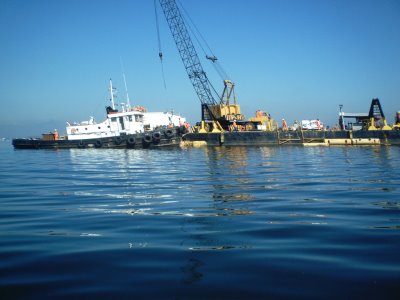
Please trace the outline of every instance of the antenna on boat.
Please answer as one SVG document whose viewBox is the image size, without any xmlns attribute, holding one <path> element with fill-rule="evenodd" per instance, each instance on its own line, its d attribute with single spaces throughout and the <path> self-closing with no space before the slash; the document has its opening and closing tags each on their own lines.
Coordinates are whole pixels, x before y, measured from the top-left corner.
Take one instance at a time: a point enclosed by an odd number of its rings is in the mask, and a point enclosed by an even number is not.
<svg viewBox="0 0 400 300">
<path fill-rule="evenodd" d="M 125 88 L 126 92 L 127 104 L 130 109 L 130 101 L 128 91 L 126 82 L 125 73 L 123 73 L 123 76 Z"/>
<path fill-rule="evenodd" d="M 128 92 L 126 80 L 124 68 L 121 56 L 120 59 L 120 60 L 122 71 L 123 77 L 125 88 L 126 93 L 127 105 L 129 109 L 130 107 L 130 100 Z"/>
<path fill-rule="evenodd" d="M 110 78 L 109 84 L 110 82 L 110 87 L 109 87 L 111 99 L 110 98 L 111 104 L 111 106 L 114 111 L 115 109 L 114 99 L 114 95 L 113 91 L 114 89 L 112 85 L 112 79 Z"/>
</svg>

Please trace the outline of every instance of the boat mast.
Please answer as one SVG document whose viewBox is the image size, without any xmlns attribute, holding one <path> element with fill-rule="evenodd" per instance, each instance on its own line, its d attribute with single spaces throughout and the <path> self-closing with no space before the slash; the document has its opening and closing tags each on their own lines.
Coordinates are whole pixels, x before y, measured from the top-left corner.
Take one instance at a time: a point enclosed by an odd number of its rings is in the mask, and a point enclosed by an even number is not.
<svg viewBox="0 0 400 300">
<path fill-rule="evenodd" d="M 115 109 L 114 98 L 113 91 L 112 80 L 110 77 L 110 87 L 109 87 L 111 99 L 110 98 L 111 102 L 111 106 L 114 111 Z"/>
<path fill-rule="evenodd" d="M 130 101 L 128 91 L 126 82 L 125 73 L 123 73 L 123 76 L 126 93 L 127 103 L 128 108 L 130 108 Z"/>
<path fill-rule="evenodd" d="M 126 93 L 127 105 L 128 109 L 130 109 L 131 105 L 130 107 L 130 102 L 127 86 L 125 73 L 123 64 L 122 59 L 120 56 L 120 60 L 122 71 L 123 77 L 125 88 Z"/>
</svg>

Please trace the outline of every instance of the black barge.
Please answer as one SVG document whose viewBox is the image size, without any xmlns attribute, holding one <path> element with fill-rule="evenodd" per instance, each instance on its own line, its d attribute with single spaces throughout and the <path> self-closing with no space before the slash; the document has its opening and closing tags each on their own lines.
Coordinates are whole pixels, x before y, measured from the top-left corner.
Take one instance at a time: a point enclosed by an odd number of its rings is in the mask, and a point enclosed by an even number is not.
<svg viewBox="0 0 400 300">
<path fill-rule="evenodd" d="M 374 131 L 360 130 L 356 131 L 338 130 L 317 131 L 309 130 L 284 131 L 279 130 L 274 131 L 234 131 L 199 133 L 189 133 L 183 136 L 183 140 L 186 145 L 229 146 L 263 146 L 298 145 L 308 146 L 352 145 L 400 145 L 400 130 L 378 130 Z"/>
</svg>

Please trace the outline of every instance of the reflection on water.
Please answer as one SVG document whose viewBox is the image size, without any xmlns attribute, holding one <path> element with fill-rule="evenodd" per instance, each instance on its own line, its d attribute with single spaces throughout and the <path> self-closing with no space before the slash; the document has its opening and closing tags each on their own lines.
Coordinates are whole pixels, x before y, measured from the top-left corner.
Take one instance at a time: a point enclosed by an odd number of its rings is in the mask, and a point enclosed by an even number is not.
<svg viewBox="0 0 400 300">
<path fill-rule="evenodd" d="M 197 233 L 199 225 L 202 230 L 220 232 L 217 221 L 212 221 L 203 218 L 247 215 L 252 214 L 249 206 L 243 206 L 236 202 L 250 201 L 256 199 L 250 192 L 246 192 L 246 186 L 251 187 L 252 181 L 248 172 L 247 150 L 243 148 L 225 152 L 218 149 L 202 148 L 194 149 L 195 153 L 184 150 L 179 150 L 181 155 L 176 156 L 176 151 L 118 150 L 91 149 L 91 151 L 82 151 L 75 149 L 70 152 L 71 164 L 75 171 L 74 186 L 74 196 L 80 198 L 78 210 L 84 213 L 156 217 L 161 216 L 182 217 L 182 226 L 186 233 L 193 232 L 190 239 L 183 241 L 184 247 L 193 251 L 204 250 L 223 250 L 249 247 L 231 240 L 205 239 Z M 87 185 L 97 188 L 88 190 Z M 134 247 L 138 243 L 129 243 Z M 189 156 L 189 158 L 179 158 L 182 156 Z"/>
<path fill-rule="evenodd" d="M 203 274 L 199 271 L 200 267 L 204 264 L 199 259 L 195 258 L 190 258 L 181 268 L 182 274 L 183 272 L 183 277 L 182 282 L 185 284 L 192 284 L 200 280 L 203 276 Z"/>
<path fill-rule="evenodd" d="M 233 210 L 228 207 L 221 208 L 219 202 L 247 201 L 254 200 L 254 198 L 250 193 L 246 193 L 246 188 L 251 186 L 252 182 L 249 166 L 247 148 L 243 147 L 225 148 L 203 148 L 207 165 L 209 169 L 210 178 L 208 180 L 211 184 L 213 191 L 212 198 L 217 202 L 215 205 L 216 209 L 224 211 Z M 252 212 L 247 210 L 240 210 L 239 214 L 248 214 Z M 240 190 L 236 187 L 241 186 Z M 235 215 L 238 212 L 234 212 Z"/>
<path fill-rule="evenodd" d="M 241 201 L 250 201 L 256 198 L 246 191 L 246 186 L 251 187 L 252 180 L 248 173 L 247 152 L 246 148 L 240 148 L 230 151 L 222 151 L 217 148 L 204 148 L 197 151 L 195 159 L 185 160 L 176 160 L 176 153 L 171 151 L 119 150 L 90 149 L 90 151 L 81 151 L 81 149 L 70 149 L 71 167 L 76 171 L 74 183 L 77 187 L 81 186 L 85 189 L 74 191 L 75 196 L 98 198 L 102 202 L 99 208 L 95 202 L 81 209 L 108 213 L 120 213 L 154 215 L 213 216 L 250 214 L 249 208 L 239 208 L 231 207 L 225 203 Z M 105 198 L 112 199 L 125 199 L 128 203 L 114 205 L 115 202 L 103 203 Z M 86 190 L 87 185 L 93 185 L 98 187 L 90 192 Z M 198 205 L 193 207 L 193 198 Z M 185 149 L 180 152 L 185 153 Z"/>
<path fill-rule="evenodd" d="M 0 157 L 0 199 L 2 206 L 0 213 L 1 236 L 0 245 L 0 294 L 7 299 L 28 298 L 34 295 L 48 295 L 53 298 L 112 298 L 115 294 L 125 299 L 133 295 L 139 298 L 198 299 L 222 298 L 231 299 L 301 298 L 308 299 L 344 298 L 361 299 L 367 298 L 386 299 L 399 292 L 398 278 L 400 262 L 398 255 L 399 244 L 400 154 L 397 148 L 375 147 L 216 147 L 208 148 L 161 150 L 141 150 L 77 149 L 54 151 L 3 151 Z"/>
<path fill-rule="evenodd" d="M 181 243 L 184 248 L 194 251 L 241 249 L 251 249 L 256 245 L 250 240 L 238 240 L 226 237 L 223 232 L 230 231 L 230 224 L 222 222 L 222 218 L 244 218 L 239 221 L 246 224 L 248 216 L 257 215 L 259 225 L 266 231 L 272 226 L 333 226 L 339 221 L 331 207 L 345 205 L 380 207 L 393 210 L 398 208 L 397 201 L 382 201 L 382 192 L 394 193 L 398 191 L 399 179 L 384 175 L 398 172 L 399 161 L 388 148 L 309 147 L 305 148 L 291 147 L 206 147 L 195 149 L 157 151 L 141 150 L 70 149 L 68 153 L 71 160 L 64 165 L 70 175 L 68 188 L 62 192 L 65 197 L 73 196 L 77 211 L 87 214 L 119 216 L 163 217 L 180 218 L 181 230 L 188 235 Z M 373 222 L 367 226 L 397 228 L 398 224 L 384 224 Z M 145 239 L 138 243 L 127 241 L 133 248 L 151 244 Z M 370 173 L 361 172 L 369 164 Z M 94 236 L 103 234 L 93 231 Z M 373 201 L 368 200 L 371 196 L 375 197 Z M 364 200 L 357 203 L 357 198 Z"/>
<path fill-rule="evenodd" d="M 399 161 L 391 157 L 391 152 L 387 147 L 369 148 L 360 148 L 339 147 L 335 149 L 323 147 L 313 147 L 301 148 L 301 156 L 297 147 L 234 147 L 228 148 L 220 147 L 206 148 L 168 151 L 128 150 L 70 149 L 71 168 L 75 171 L 71 174 L 72 189 L 74 196 L 89 200 L 81 203 L 80 210 L 85 211 L 137 215 L 170 215 L 188 217 L 248 215 L 261 212 L 260 208 L 271 202 L 271 206 L 281 199 L 281 191 L 287 191 L 291 197 L 297 191 L 304 195 L 302 199 L 294 197 L 293 201 L 312 199 L 320 203 L 332 203 L 331 198 L 321 195 L 321 191 L 361 191 L 366 192 L 395 191 L 397 186 L 389 175 L 396 171 Z M 370 174 L 360 174 L 366 162 L 370 164 Z M 333 162 L 327 171 L 324 167 L 327 162 Z M 96 189 L 87 189 L 94 185 Z M 68 194 L 68 190 L 62 193 Z"/>
</svg>

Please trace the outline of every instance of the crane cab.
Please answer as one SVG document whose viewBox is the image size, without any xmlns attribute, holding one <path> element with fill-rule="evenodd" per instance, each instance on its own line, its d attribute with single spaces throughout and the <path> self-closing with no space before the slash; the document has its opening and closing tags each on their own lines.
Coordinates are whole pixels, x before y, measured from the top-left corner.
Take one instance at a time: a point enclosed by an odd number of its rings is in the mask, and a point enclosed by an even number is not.
<svg viewBox="0 0 400 300">
<path fill-rule="evenodd" d="M 219 121 L 223 127 L 227 124 L 235 120 L 242 121 L 246 118 L 241 114 L 240 105 L 236 101 L 236 97 L 234 89 L 234 83 L 230 80 L 224 80 L 224 89 L 222 94 L 220 98 L 220 103 L 216 105 L 208 105 L 215 119 Z M 231 103 L 232 97 L 233 99 L 233 103 Z"/>
</svg>

